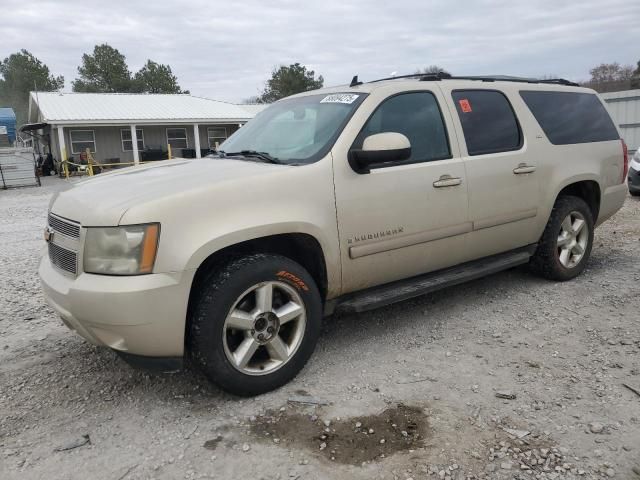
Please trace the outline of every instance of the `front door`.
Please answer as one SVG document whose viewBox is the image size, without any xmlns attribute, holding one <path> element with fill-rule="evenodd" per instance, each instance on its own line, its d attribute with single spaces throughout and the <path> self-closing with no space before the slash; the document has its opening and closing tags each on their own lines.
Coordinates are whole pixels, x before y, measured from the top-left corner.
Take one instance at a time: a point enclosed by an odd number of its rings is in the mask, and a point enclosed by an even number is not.
<svg viewBox="0 0 640 480">
<path fill-rule="evenodd" d="M 351 128 L 345 135 L 352 135 L 354 141 L 340 142 L 333 152 L 337 213 L 343 277 L 343 293 L 381 284 L 459 263 L 464 256 L 465 236 L 471 229 L 468 214 L 467 186 L 464 162 L 460 158 L 457 145 L 449 136 L 451 119 L 447 108 L 443 108 L 442 94 L 436 90 L 421 90 L 392 95 L 381 93 L 368 98 L 352 121 L 360 121 L 362 127 Z M 372 134 L 396 132 L 406 135 L 411 144 L 411 157 L 401 162 L 392 162 L 371 170 L 369 174 L 359 174 L 352 170 L 348 162 L 349 145 L 353 148 L 361 148 L 365 138 Z"/>
</svg>

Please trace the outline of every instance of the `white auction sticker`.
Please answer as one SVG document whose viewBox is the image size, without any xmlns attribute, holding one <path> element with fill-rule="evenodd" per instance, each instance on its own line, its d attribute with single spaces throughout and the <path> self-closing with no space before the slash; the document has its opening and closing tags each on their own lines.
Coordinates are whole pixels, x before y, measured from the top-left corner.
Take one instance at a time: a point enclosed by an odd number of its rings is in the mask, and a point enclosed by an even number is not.
<svg viewBox="0 0 640 480">
<path fill-rule="evenodd" d="M 359 96 L 358 94 L 342 93 L 340 94 L 334 94 L 328 95 L 321 100 L 320 103 L 335 103 L 352 104 Z"/>
</svg>

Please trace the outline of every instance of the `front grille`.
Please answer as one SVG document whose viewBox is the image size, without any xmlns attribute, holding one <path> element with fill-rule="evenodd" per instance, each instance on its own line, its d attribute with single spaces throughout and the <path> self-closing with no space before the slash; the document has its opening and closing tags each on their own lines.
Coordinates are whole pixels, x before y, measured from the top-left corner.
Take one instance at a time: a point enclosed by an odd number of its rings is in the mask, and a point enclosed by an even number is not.
<svg viewBox="0 0 640 480">
<path fill-rule="evenodd" d="M 53 265 L 65 271 L 73 274 L 77 274 L 77 254 L 74 252 L 66 249 L 50 242 L 48 245 L 48 251 L 50 260 Z"/>
<path fill-rule="evenodd" d="M 55 231 L 72 238 L 79 238 L 80 234 L 80 227 L 79 225 L 49 214 L 48 219 L 48 223 L 51 228 Z"/>
</svg>

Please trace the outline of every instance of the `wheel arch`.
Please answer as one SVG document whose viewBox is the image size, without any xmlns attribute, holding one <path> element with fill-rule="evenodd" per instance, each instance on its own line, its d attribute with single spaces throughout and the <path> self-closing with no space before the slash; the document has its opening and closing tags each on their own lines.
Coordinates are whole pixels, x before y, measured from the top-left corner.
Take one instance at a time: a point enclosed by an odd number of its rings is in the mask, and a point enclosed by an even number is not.
<svg viewBox="0 0 640 480">
<path fill-rule="evenodd" d="M 296 232 L 268 235 L 259 237 L 228 245 L 211 253 L 201 261 L 195 272 L 190 289 L 187 312 L 186 326 L 187 332 L 189 327 L 189 320 L 200 285 L 214 269 L 233 258 L 258 253 L 266 253 L 282 255 L 298 263 L 306 269 L 316 282 L 323 302 L 326 298 L 328 290 L 328 275 L 327 266 L 323 249 L 317 238 L 310 234 Z"/>
<path fill-rule="evenodd" d="M 599 184 L 595 179 L 589 178 L 584 178 L 586 179 L 575 180 L 563 185 L 556 195 L 554 202 L 560 197 L 569 195 L 578 197 L 584 200 L 590 208 L 593 218 L 594 224 L 596 223 L 600 212 L 601 198 L 601 188 Z"/>
</svg>

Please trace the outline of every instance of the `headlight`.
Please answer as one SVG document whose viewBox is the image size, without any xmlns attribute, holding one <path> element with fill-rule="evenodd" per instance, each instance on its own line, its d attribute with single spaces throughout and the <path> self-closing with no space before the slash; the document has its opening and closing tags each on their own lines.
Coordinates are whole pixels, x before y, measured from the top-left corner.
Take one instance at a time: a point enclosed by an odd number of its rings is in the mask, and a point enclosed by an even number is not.
<svg viewBox="0 0 640 480">
<path fill-rule="evenodd" d="M 112 275 L 132 275 L 147 274 L 152 272 L 155 261 L 159 235 L 159 224 L 154 224 L 99 228 L 93 227 L 88 228 L 85 239 L 84 258 L 83 263 L 85 272 L 90 273 Z"/>
</svg>

